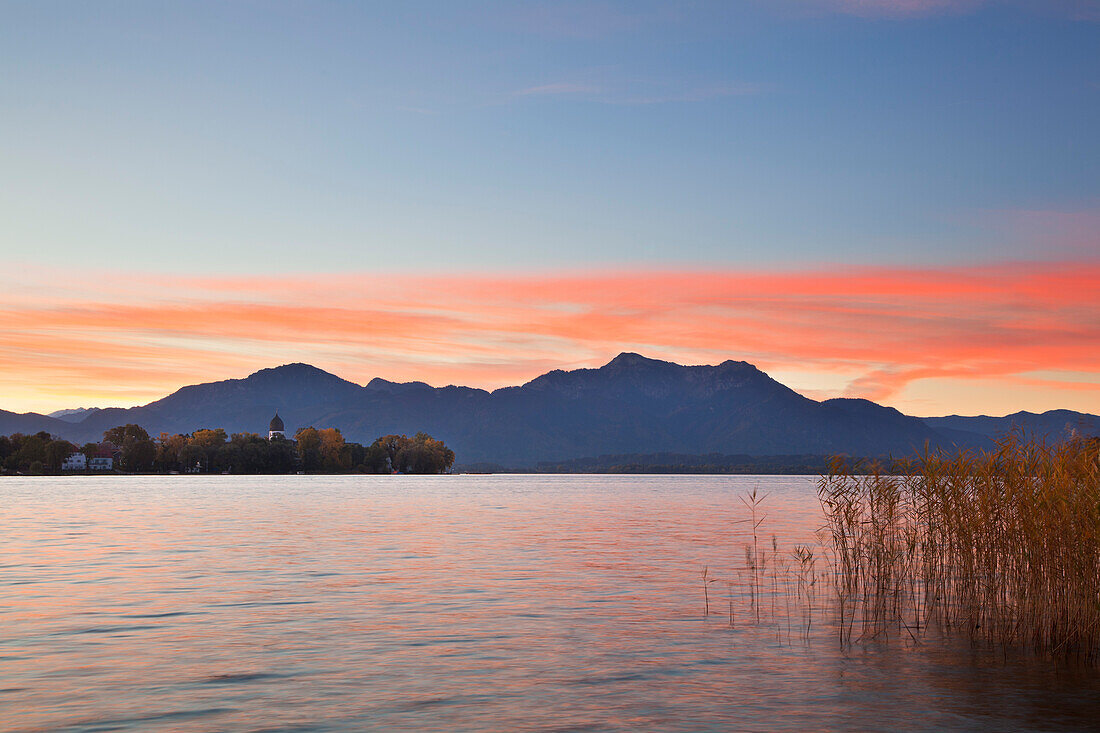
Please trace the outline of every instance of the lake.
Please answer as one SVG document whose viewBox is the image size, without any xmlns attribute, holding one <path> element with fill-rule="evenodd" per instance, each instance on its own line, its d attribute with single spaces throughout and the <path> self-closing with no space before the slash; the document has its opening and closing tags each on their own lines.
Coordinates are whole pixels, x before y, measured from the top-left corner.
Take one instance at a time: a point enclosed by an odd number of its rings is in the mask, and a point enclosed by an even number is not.
<svg viewBox="0 0 1100 733">
<path fill-rule="evenodd" d="M 843 649 L 825 611 L 802 633 L 781 622 L 752 623 L 740 586 L 734 587 L 734 625 L 728 622 L 729 580 L 740 580 L 749 528 L 740 497 L 754 488 L 768 495 L 761 542 L 776 534 L 781 549 L 812 539 L 820 521 L 814 477 L 728 476 L 500 476 L 56 477 L 0 479 L 0 727 L 6 730 L 272 730 L 542 730 L 1077 730 L 1094 727 L 1100 712 L 1100 682 L 1092 671 L 1025 657 L 1006 658 L 959 643 L 862 642 Z M 701 569 L 720 581 L 710 585 L 711 616 L 705 618 Z"/>
</svg>

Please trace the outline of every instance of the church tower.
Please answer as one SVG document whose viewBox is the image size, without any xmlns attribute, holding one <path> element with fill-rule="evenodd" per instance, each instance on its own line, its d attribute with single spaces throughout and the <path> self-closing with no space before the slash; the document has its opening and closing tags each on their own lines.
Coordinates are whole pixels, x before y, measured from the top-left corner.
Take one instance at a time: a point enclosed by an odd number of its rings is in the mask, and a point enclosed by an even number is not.
<svg viewBox="0 0 1100 733">
<path fill-rule="evenodd" d="M 285 439 L 285 426 L 277 411 L 275 415 L 271 420 L 269 426 L 268 439 L 273 440 L 276 438 Z"/>
</svg>

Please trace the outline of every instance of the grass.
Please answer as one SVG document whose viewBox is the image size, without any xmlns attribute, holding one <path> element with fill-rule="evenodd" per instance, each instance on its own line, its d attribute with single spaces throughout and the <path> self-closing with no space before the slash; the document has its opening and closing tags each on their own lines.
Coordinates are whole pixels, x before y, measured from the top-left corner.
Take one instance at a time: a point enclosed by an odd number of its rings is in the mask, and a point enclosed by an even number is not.
<svg viewBox="0 0 1100 733">
<path fill-rule="evenodd" d="M 745 546 L 745 580 L 741 584 L 750 605 L 749 618 L 786 626 L 789 637 L 792 616 L 797 616 L 800 632 L 808 636 L 816 612 L 832 612 L 841 645 L 896 637 L 920 644 L 932 635 L 961 635 L 999 649 L 1024 649 L 1052 656 L 1100 661 L 1100 441 L 1072 441 L 1052 446 L 1011 435 L 990 452 L 929 452 L 890 468 L 835 459 L 818 483 L 824 526 L 818 546 L 800 545 L 783 554 L 774 538 L 769 548 L 759 537 L 766 514 L 762 498 L 753 493 L 743 498 L 752 532 Z M 718 580 L 704 573 L 704 587 Z M 732 580 L 729 619 L 733 625 Z"/>
</svg>

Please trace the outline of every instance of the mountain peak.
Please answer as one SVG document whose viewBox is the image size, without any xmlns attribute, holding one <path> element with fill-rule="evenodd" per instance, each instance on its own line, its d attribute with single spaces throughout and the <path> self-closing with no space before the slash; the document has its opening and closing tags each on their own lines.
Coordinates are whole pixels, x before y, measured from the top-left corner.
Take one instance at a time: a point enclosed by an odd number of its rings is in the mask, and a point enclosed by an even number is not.
<svg viewBox="0 0 1100 733">
<path fill-rule="evenodd" d="M 98 412 L 101 408 L 94 407 L 88 408 L 82 408 L 63 409 L 48 413 L 48 417 L 62 420 L 69 423 L 78 423 L 93 413 Z"/>
<path fill-rule="evenodd" d="M 605 365 L 603 368 L 614 367 L 633 367 L 645 365 L 662 365 L 672 363 L 650 358 L 634 352 L 622 352 Z"/>
<path fill-rule="evenodd" d="M 429 385 L 421 381 L 403 382 L 394 382 L 380 377 L 376 377 L 367 382 L 366 389 L 371 390 L 392 393 L 404 392 L 411 390 L 429 390 L 434 389 Z"/>
<path fill-rule="evenodd" d="M 296 362 L 259 370 L 249 375 L 249 378 L 271 375 L 286 376 L 318 376 L 322 375 L 330 377 L 340 378 L 333 374 L 312 365 L 300 362 Z"/>
</svg>

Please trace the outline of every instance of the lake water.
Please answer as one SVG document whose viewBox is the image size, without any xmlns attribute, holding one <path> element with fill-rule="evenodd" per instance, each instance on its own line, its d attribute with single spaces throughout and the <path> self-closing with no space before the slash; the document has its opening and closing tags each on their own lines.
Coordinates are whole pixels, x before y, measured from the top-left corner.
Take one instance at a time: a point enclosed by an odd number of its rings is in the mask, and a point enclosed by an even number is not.
<svg viewBox="0 0 1100 733">
<path fill-rule="evenodd" d="M 0 728 L 7 730 L 280 730 L 592 730 L 1080 730 L 1100 726 L 1100 684 L 1095 673 L 1035 659 L 1005 659 L 957 644 L 862 643 L 842 650 L 824 614 L 807 635 L 774 623 L 750 624 L 738 589 L 733 628 L 728 624 L 728 587 L 712 583 L 712 616 L 703 618 L 702 567 L 718 578 L 738 578 L 748 526 L 738 497 L 755 488 L 768 494 L 764 536 L 778 535 L 781 547 L 811 539 L 819 523 L 814 478 L 661 476 L 203 477 L 0 478 Z"/>
</svg>

